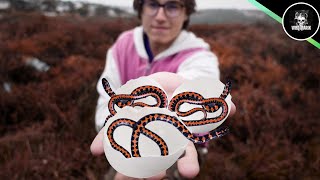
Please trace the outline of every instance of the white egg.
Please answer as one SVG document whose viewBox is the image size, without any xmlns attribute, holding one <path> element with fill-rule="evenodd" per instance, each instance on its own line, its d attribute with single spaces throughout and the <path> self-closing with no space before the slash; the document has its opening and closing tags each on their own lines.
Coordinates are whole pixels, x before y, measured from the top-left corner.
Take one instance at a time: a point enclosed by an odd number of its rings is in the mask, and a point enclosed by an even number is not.
<svg viewBox="0 0 320 180">
<path fill-rule="evenodd" d="M 103 143 L 106 157 L 111 166 L 117 171 L 127 176 L 137 178 L 146 178 L 154 176 L 166 170 L 173 165 L 184 152 L 189 141 L 176 127 L 169 123 L 161 121 L 153 121 L 145 125 L 146 128 L 161 137 L 168 147 L 168 155 L 162 157 L 159 145 L 145 135 L 141 134 L 138 143 L 141 157 L 132 157 L 131 148 L 131 143 L 133 128 L 126 126 L 119 126 L 113 130 L 113 137 L 115 142 L 129 152 L 131 157 L 127 158 L 119 151 L 112 147 L 107 133 L 110 126 L 116 121 L 120 119 L 129 119 L 136 122 L 140 119 L 151 114 L 157 113 L 164 114 L 171 116 L 176 116 L 176 114 L 164 108 L 146 107 L 140 110 L 129 107 L 125 107 L 116 113 L 117 114 L 109 119 L 104 128 Z"/>
<path fill-rule="evenodd" d="M 173 97 L 180 93 L 187 92 L 195 92 L 201 95 L 204 99 L 211 98 L 219 98 L 225 86 L 226 85 L 219 80 L 215 78 L 207 77 L 202 77 L 192 80 L 187 80 L 176 89 L 173 93 L 172 97 Z M 217 122 L 203 125 L 191 126 L 187 127 L 194 133 L 206 133 L 210 131 L 215 129 L 223 123 L 229 115 L 231 107 L 231 93 L 226 97 L 225 102 L 227 103 L 228 109 L 227 114 L 224 118 Z M 190 122 L 198 120 L 202 120 L 205 116 L 201 110 L 184 117 L 178 116 L 185 122 Z M 188 103 L 183 103 L 179 108 L 179 112 L 186 112 L 191 110 L 195 108 L 204 108 L 200 105 Z M 219 117 L 223 111 L 221 107 L 215 112 L 206 112 L 207 119 L 212 118 Z M 179 116 L 178 112 L 177 113 Z"/>
</svg>

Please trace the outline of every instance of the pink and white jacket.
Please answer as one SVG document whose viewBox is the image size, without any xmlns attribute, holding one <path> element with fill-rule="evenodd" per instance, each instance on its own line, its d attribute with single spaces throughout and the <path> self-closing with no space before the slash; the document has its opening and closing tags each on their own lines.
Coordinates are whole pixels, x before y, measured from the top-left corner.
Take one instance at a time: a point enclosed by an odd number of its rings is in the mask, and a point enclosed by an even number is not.
<svg viewBox="0 0 320 180">
<path fill-rule="evenodd" d="M 129 80 L 138 78 L 142 76 L 146 76 L 158 72 L 171 72 L 176 73 L 186 79 L 193 79 L 202 76 L 207 76 L 219 78 L 220 74 L 217 57 L 210 51 L 210 46 L 200 38 L 196 37 L 193 33 L 183 30 L 170 47 L 161 53 L 154 57 L 153 61 L 149 64 L 148 56 L 144 45 L 143 36 L 143 28 L 140 26 L 121 34 L 113 46 L 107 52 L 107 59 L 104 70 L 97 84 L 97 90 L 99 94 L 95 118 L 96 130 L 100 130 L 104 123 L 105 119 L 108 115 L 107 103 L 110 98 L 103 89 L 101 81 L 102 78 L 107 78 L 114 90 L 118 88 Z"/>
</svg>

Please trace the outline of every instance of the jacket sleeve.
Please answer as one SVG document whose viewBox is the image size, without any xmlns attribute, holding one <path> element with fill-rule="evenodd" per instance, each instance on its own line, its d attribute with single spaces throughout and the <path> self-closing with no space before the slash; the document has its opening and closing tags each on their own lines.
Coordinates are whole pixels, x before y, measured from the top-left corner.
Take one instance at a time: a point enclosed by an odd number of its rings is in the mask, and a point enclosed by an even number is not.
<svg viewBox="0 0 320 180">
<path fill-rule="evenodd" d="M 186 79 L 190 79 L 189 80 L 197 78 L 197 77 L 206 76 L 214 77 L 220 79 L 220 76 L 219 63 L 217 58 L 216 55 L 209 51 L 200 51 L 202 52 L 198 52 L 191 56 L 186 60 L 182 63 L 180 65 L 176 73 Z"/>
<path fill-rule="evenodd" d="M 95 127 L 98 132 L 103 126 L 105 121 L 105 119 L 110 113 L 108 109 L 108 102 L 110 98 L 109 96 L 104 89 L 102 83 L 102 78 L 106 78 L 108 80 L 111 87 L 114 92 L 117 89 L 121 86 L 121 83 L 119 71 L 117 65 L 116 60 L 113 55 L 112 50 L 113 52 L 112 48 L 110 48 L 107 53 L 106 61 L 104 70 L 101 76 L 100 77 L 96 87 L 99 95 L 96 108 L 95 121 Z"/>
</svg>

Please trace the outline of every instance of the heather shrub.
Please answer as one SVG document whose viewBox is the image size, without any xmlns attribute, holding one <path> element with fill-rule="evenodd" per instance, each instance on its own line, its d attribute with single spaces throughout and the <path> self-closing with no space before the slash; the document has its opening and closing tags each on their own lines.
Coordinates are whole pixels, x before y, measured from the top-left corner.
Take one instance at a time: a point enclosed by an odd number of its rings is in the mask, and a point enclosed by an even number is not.
<svg viewBox="0 0 320 180">
<path fill-rule="evenodd" d="M 97 97 L 95 87 L 99 76 L 104 68 L 106 51 L 122 31 L 134 27 L 138 22 L 124 19 L 114 20 L 77 18 L 73 17 L 48 17 L 32 14 L 13 14 L 3 17 L 0 21 L 0 151 L 0 179 L 92 179 L 101 178 L 108 168 L 108 163 L 104 157 L 93 157 L 89 151 L 89 147 L 96 134 L 94 127 L 94 114 Z M 231 134 L 215 141 L 210 142 L 209 154 L 197 179 L 317 179 L 320 175 L 320 134 L 318 130 L 320 126 L 320 115 L 318 109 L 320 73 L 319 50 L 306 42 L 297 42 L 288 38 L 282 30 L 281 25 L 265 25 L 261 23 L 252 25 L 194 25 L 190 29 L 208 42 L 220 60 L 221 79 L 224 83 L 228 78 L 233 81 L 232 97 L 237 107 L 237 113 L 225 122 L 231 127 Z M 35 57 L 51 67 L 47 72 L 40 72 L 25 63 L 29 57 Z M 5 84 L 10 88 L 4 88 Z"/>
</svg>

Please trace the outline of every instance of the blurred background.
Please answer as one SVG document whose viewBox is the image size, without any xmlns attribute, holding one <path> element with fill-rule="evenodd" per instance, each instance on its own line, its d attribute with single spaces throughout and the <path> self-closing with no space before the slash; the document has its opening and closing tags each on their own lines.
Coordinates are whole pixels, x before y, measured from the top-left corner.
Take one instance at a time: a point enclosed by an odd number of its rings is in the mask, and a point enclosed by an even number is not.
<svg viewBox="0 0 320 180">
<path fill-rule="evenodd" d="M 79 1 L 31 0 L 0 0 L 0 179 L 102 179 L 109 167 L 105 156 L 95 157 L 90 154 L 89 147 L 96 134 L 94 126 L 94 113 L 98 95 L 95 88 L 98 79 L 104 67 L 106 52 L 122 31 L 131 29 L 140 23 L 128 4 L 114 4 L 109 1 L 99 2 Z M 210 142 L 209 155 L 197 179 L 320 179 L 320 115 L 319 111 L 320 53 L 318 49 L 307 42 L 300 42 L 290 39 L 284 32 L 281 25 L 243 0 L 236 4 L 234 0 L 225 0 L 223 4 L 218 0 L 212 1 L 213 7 L 207 7 L 199 4 L 198 11 L 191 19 L 192 26 L 190 30 L 207 41 L 220 60 L 221 81 L 225 82 L 228 78 L 233 80 L 232 96 L 237 108 L 236 114 L 226 122 L 231 126 L 231 134 L 218 140 Z"/>
</svg>

